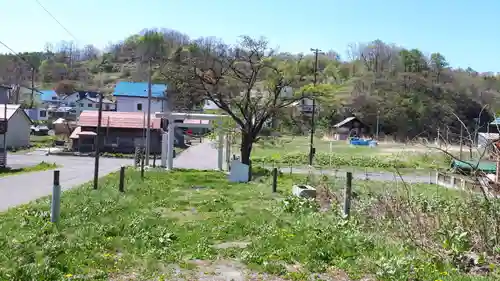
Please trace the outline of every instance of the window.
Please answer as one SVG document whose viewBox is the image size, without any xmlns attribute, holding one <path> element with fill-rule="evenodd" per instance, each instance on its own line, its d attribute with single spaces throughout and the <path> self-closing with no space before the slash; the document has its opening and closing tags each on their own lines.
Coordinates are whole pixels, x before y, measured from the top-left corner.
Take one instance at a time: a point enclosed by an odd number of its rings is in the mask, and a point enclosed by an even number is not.
<svg viewBox="0 0 500 281">
<path fill-rule="evenodd" d="M 106 105 L 105 106 L 105 110 L 110 110 L 110 106 L 108 104 Z"/>
<path fill-rule="evenodd" d="M 69 106 L 71 107 L 75 107 L 75 102 L 70 102 Z"/>
<path fill-rule="evenodd" d="M 88 107 L 91 108 L 92 108 L 92 104 L 90 103 L 88 103 Z"/>
<path fill-rule="evenodd" d="M 137 105 L 137 109 L 138 111 L 142 111 L 142 103 L 138 103 Z"/>
<path fill-rule="evenodd" d="M 47 116 L 47 112 L 44 110 L 40 110 L 39 112 L 39 116 L 43 118 Z"/>
<path fill-rule="evenodd" d="M 84 107 L 84 104 L 83 103 L 79 103 L 80 108 L 81 107 Z"/>
</svg>

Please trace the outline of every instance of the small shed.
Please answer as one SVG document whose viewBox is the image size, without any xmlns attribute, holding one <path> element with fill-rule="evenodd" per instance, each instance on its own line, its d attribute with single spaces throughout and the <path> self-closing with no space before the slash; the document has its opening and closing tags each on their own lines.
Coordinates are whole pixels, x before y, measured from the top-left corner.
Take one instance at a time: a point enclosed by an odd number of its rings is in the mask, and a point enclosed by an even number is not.
<svg viewBox="0 0 500 281">
<path fill-rule="evenodd" d="M 333 140 L 346 140 L 350 137 L 362 137 L 369 133 L 369 127 L 362 122 L 355 116 L 351 116 L 346 118 L 342 121 L 338 123 L 333 126 L 334 131 Z"/>
<path fill-rule="evenodd" d="M 7 106 L 6 113 L 7 113 L 6 118 L 8 120 L 8 124 L 6 138 L 6 144 L 8 149 L 17 148 L 28 147 L 30 144 L 30 138 L 32 121 L 20 105 L 12 104 L 0 104 L 0 120 L 5 118 L 5 106 Z M 0 146 L 4 147 L 3 146 L 3 135 L 0 135 Z"/>
</svg>

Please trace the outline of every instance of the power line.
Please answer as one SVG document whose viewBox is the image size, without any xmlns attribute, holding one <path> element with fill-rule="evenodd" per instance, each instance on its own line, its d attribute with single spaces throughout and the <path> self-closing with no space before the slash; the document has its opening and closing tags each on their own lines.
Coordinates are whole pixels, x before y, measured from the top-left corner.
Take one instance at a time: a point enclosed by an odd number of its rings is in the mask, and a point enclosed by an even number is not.
<svg viewBox="0 0 500 281">
<path fill-rule="evenodd" d="M 2 45 L 9 50 L 16 56 L 22 60 L 27 63 L 32 67 L 35 68 L 34 65 L 21 55 L 15 51 L 10 47 L 6 44 L 0 40 L 0 44 Z"/>
<path fill-rule="evenodd" d="M 43 6 L 39 0 L 35 0 L 42 9 L 51 17 L 57 22 L 60 26 L 61 27 L 76 41 L 78 41 L 78 40 L 60 21 L 51 13 Z"/>
</svg>

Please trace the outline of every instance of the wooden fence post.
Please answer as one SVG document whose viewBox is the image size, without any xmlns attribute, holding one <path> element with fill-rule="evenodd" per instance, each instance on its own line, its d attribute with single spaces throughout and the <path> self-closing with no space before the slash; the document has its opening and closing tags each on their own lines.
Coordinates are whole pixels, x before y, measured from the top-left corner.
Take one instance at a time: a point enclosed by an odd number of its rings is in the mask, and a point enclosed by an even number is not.
<svg viewBox="0 0 500 281">
<path fill-rule="evenodd" d="M 277 168 L 273 168 L 272 173 L 273 182 L 272 183 L 272 191 L 273 193 L 277 192 L 277 180 L 278 170 Z"/>
<path fill-rule="evenodd" d="M 56 224 L 59 220 L 60 212 L 60 197 L 61 193 L 60 180 L 60 172 L 59 170 L 55 170 L 53 176 L 53 189 L 52 193 L 51 210 L 51 222 Z"/>
<path fill-rule="evenodd" d="M 351 206 L 352 186 L 352 172 L 347 172 L 346 175 L 346 183 L 344 197 L 344 217 L 347 218 L 349 217 L 350 213 Z"/>
<path fill-rule="evenodd" d="M 124 192 L 124 184 L 125 170 L 125 166 L 121 166 L 120 168 L 119 181 L 119 190 L 120 192 Z"/>
</svg>

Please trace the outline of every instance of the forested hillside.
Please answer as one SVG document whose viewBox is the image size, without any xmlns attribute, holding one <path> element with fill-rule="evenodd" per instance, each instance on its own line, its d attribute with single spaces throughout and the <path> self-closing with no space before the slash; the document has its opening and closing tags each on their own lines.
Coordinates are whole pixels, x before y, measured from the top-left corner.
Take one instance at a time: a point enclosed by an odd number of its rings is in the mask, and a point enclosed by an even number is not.
<svg viewBox="0 0 500 281">
<path fill-rule="evenodd" d="M 439 129 L 443 132 L 449 128 L 450 137 L 458 135 L 460 129 L 458 117 L 472 130 L 477 127 L 478 117 L 483 125 L 500 106 L 500 76 L 493 73 L 479 73 L 471 69 L 451 69 L 444 54 L 436 53 L 424 55 L 425 50 L 406 49 L 392 43 L 375 40 L 351 45 L 347 56 L 341 57 L 336 50 L 324 50 L 318 57 L 318 89 L 325 89 L 331 93 L 321 100 L 319 126 L 325 127 L 338 121 L 352 112 L 373 127 L 379 114 L 382 131 L 403 140 L 416 137 L 435 137 Z M 0 71 L 1 83 L 31 87 L 32 68 L 35 76 L 37 90 L 56 88 L 60 92 L 67 92 L 75 89 L 98 89 L 109 93 L 118 80 L 143 81 L 147 79 L 148 64 L 144 59 L 144 46 L 141 42 L 142 32 L 101 50 L 89 45 L 79 48 L 70 42 L 63 42 L 55 46 L 49 44 L 39 52 L 15 55 L 7 54 L 0 56 Z M 154 66 L 153 81 L 158 82 L 173 83 L 164 71 L 164 66 L 175 51 L 181 48 L 195 45 L 216 48 L 224 45 L 216 37 L 193 39 L 180 32 L 171 30 L 161 30 L 161 55 L 150 56 Z M 296 60 L 300 64 L 299 71 L 309 82 L 314 73 L 314 53 L 294 54 L 275 52 L 272 57 L 278 61 Z M 29 105 L 29 92 L 20 90 L 20 100 Z"/>
</svg>

